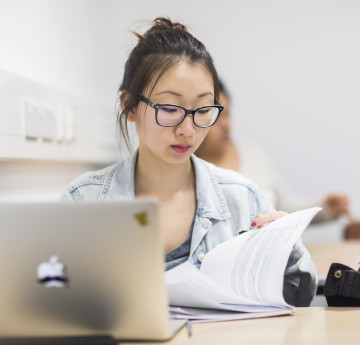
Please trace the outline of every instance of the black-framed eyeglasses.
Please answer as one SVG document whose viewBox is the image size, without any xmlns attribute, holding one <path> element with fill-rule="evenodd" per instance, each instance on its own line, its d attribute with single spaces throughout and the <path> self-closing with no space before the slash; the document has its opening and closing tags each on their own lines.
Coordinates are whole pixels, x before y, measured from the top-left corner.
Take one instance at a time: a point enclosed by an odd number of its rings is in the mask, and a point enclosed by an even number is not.
<svg viewBox="0 0 360 345">
<path fill-rule="evenodd" d="M 204 106 L 191 110 L 185 108 L 181 106 L 172 104 L 154 104 L 142 95 L 138 93 L 138 98 L 145 103 L 155 109 L 155 113 L 156 123 L 161 126 L 166 127 L 173 127 L 177 126 L 183 122 L 185 118 L 188 114 L 193 114 L 193 122 L 197 127 L 206 128 L 212 126 L 217 120 L 221 111 L 225 108 L 221 105 L 212 105 Z"/>
</svg>

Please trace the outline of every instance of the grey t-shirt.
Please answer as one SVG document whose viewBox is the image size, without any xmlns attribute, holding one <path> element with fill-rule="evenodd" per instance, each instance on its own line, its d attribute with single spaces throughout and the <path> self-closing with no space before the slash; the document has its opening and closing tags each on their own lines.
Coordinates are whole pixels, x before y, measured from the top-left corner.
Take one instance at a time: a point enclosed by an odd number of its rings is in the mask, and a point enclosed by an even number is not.
<svg viewBox="0 0 360 345">
<path fill-rule="evenodd" d="M 166 267 L 166 271 L 169 270 L 174 267 L 179 265 L 184 262 L 189 258 L 190 250 L 191 240 L 193 229 L 194 221 L 193 221 L 187 238 L 180 246 L 171 251 L 166 254 L 165 255 Z"/>
</svg>

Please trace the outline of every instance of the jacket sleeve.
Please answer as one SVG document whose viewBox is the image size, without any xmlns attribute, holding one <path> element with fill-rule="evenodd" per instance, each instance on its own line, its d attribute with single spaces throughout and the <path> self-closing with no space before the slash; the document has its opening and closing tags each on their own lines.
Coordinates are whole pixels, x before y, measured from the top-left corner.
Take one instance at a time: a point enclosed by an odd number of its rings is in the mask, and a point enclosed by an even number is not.
<svg viewBox="0 0 360 345">
<path fill-rule="evenodd" d="M 301 238 L 296 243 L 292 251 L 288 261 L 284 276 L 283 293 L 285 301 L 289 304 L 298 307 L 304 307 L 309 306 L 316 292 L 318 281 L 316 270 L 315 266 L 308 251 L 303 244 Z"/>
<path fill-rule="evenodd" d="M 66 202 L 75 201 L 71 194 L 67 189 L 60 197 L 59 200 L 61 202 Z"/>
</svg>

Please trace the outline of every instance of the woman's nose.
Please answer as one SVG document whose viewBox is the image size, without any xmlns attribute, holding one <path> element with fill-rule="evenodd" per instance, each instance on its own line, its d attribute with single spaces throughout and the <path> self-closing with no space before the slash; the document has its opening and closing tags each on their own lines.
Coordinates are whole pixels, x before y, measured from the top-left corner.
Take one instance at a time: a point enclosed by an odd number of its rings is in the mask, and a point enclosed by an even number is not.
<svg viewBox="0 0 360 345">
<path fill-rule="evenodd" d="M 188 136 L 190 136 L 194 134 L 195 129 L 195 125 L 193 121 L 193 115 L 191 114 L 187 114 L 183 121 L 176 127 L 176 130 L 177 134 Z"/>
</svg>

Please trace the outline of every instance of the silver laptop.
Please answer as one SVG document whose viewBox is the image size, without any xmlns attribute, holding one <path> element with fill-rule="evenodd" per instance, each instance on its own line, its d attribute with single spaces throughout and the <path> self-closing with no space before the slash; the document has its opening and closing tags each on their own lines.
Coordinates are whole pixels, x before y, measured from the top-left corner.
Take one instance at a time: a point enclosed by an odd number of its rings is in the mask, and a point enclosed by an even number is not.
<svg viewBox="0 0 360 345">
<path fill-rule="evenodd" d="M 168 303 L 164 279 L 164 259 L 156 203 L 148 199 L 128 202 L 76 203 L 0 203 L 0 275 L 1 279 L 0 308 L 0 338 L 25 337 L 67 337 L 110 336 L 116 339 L 168 340 L 185 322 L 169 319 Z"/>
</svg>

